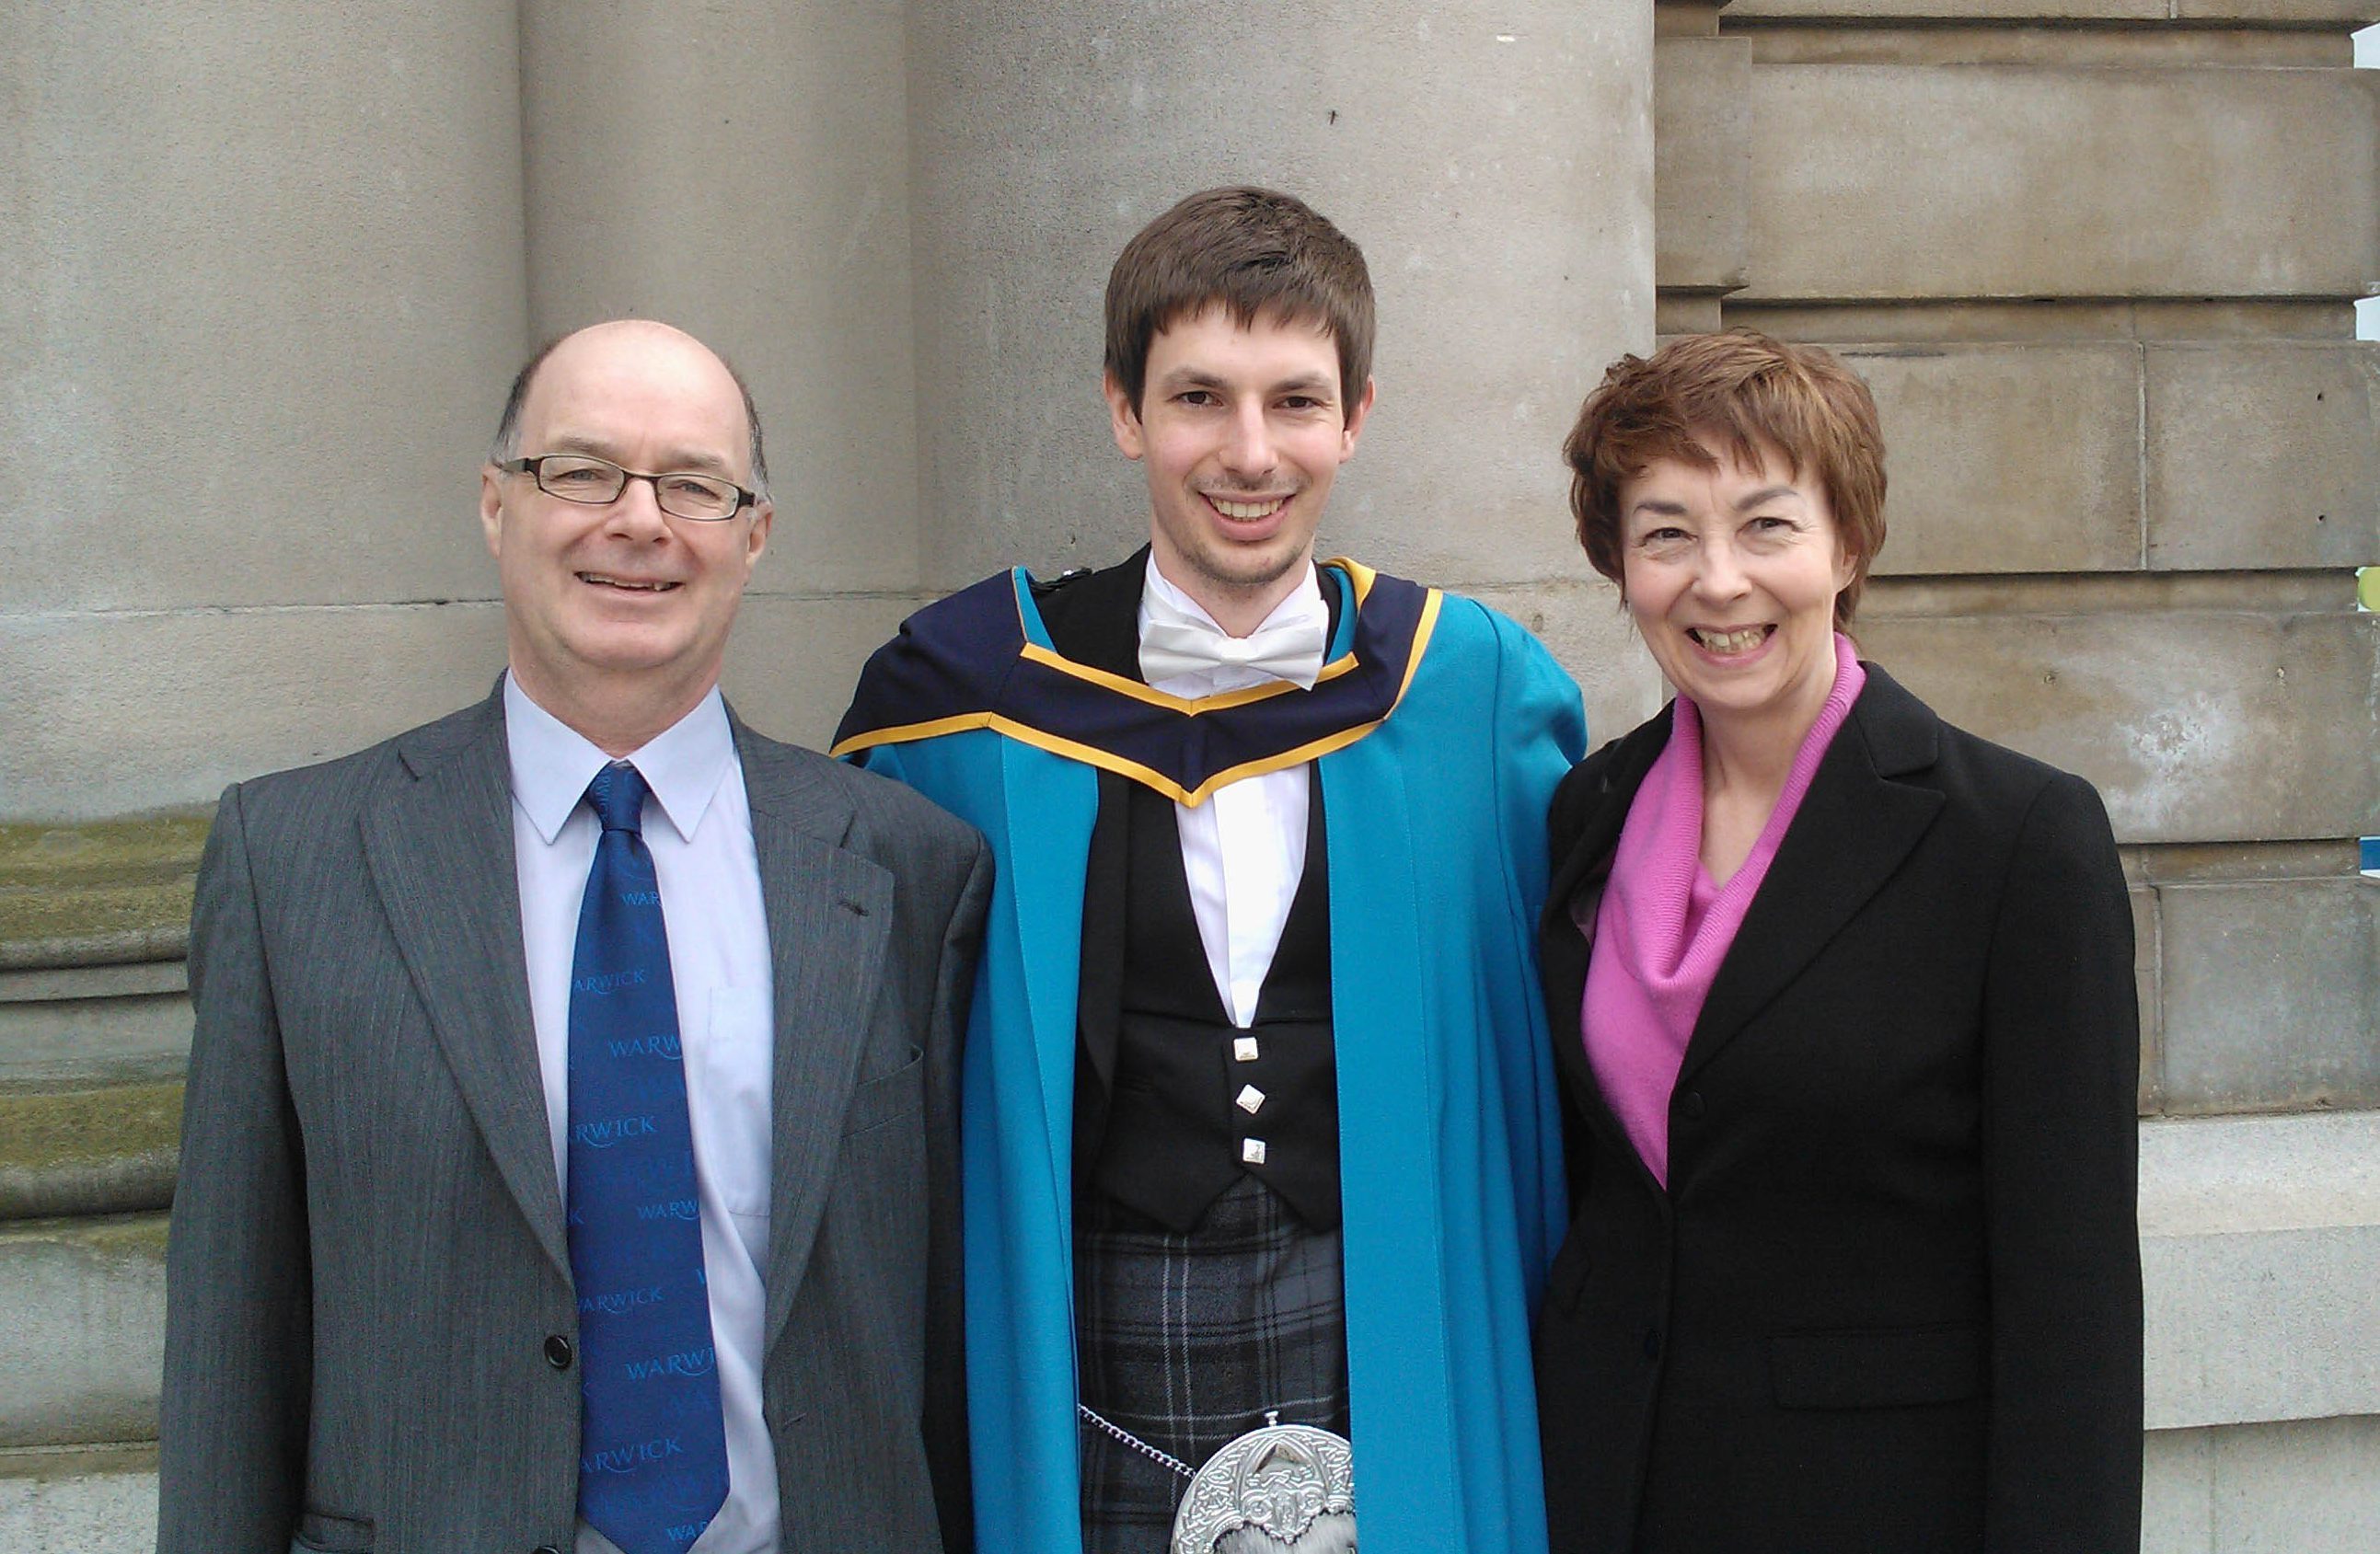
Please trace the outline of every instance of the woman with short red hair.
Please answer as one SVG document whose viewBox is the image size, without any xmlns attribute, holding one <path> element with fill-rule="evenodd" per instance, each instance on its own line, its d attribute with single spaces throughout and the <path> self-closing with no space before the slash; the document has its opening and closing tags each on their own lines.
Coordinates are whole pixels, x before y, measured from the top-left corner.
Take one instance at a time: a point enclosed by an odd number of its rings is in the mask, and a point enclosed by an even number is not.
<svg viewBox="0 0 2380 1554">
<path fill-rule="evenodd" d="M 1548 997 L 1562 1069 L 1574 1217 L 1538 1326 L 1538 1379 L 1552 1548 L 1575 1554 L 2115 1553 L 2138 1548 L 2142 1418 L 2139 1267 L 2133 1208 L 2137 1044 L 2131 910 L 2107 815 L 2089 783 L 1949 726 L 1856 650 L 1846 631 L 1885 531 L 1883 444 L 1868 390 L 1827 352 L 1739 332 L 1684 338 L 1612 367 L 1566 443 L 1579 537 L 1678 695 L 1657 717 L 1581 762 L 1557 794 L 1550 819 L 1554 879 L 1540 933 Z"/>
</svg>

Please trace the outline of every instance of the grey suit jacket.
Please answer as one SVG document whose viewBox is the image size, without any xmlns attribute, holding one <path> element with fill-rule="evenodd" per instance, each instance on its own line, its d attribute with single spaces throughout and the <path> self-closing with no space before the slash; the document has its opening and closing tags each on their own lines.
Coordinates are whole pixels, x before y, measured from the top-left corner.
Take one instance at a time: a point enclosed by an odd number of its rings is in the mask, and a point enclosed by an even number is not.
<svg viewBox="0 0 2380 1554">
<path fill-rule="evenodd" d="M 571 1548 L 581 1411 L 573 1288 L 523 967 L 501 698 L 493 698 L 347 759 L 236 785 L 225 795 L 201 865 L 189 958 L 196 1023 L 171 1235 L 161 1457 L 160 1554 L 278 1554 L 298 1548 L 408 1554 Z M 774 961 L 773 1176 L 762 1378 L 788 1549 L 922 1551 L 967 1544 L 956 1129 L 957 1049 L 990 883 L 990 859 L 978 834 L 905 788 L 736 726 Z"/>
</svg>

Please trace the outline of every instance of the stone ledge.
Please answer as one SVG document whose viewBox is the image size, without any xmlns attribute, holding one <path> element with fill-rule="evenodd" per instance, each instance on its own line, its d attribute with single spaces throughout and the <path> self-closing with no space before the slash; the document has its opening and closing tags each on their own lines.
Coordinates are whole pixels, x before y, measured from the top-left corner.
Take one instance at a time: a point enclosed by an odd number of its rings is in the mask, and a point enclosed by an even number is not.
<svg viewBox="0 0 2380 1554">
<path fill-rule="evenodd" d="M 212 808 L 188 807 L 154 814 L 72 824 L 0 823 L 0 971 L 92 966 L 176 960 L 184 953 L 196 869 L 212 818 Z"/>
<path fill-rule="evenodd" d="M 156 1546 L 157 1455 L 153 1443 L 113 1447 L 0 1451 L 0 1554 L 146 1554 Z"/>
<path fill-rule="evenodd" d="M 2146 1304 L 2146 1417 L 2151 1430 L 2380 1414 L 2380 1112 L 2152 1122 L 2142 1124 L 2140 1218 Z"/>
<path fill-rule="evenodd" d="M 55 1446 L 154 1439 L 163 1357 L 166 1216 L 152 1214 L 83 1220 L 50 1220 L 0 1226 L 0 1305 L 9 1316 L 0 1326 L 0 1372 L 10 1383 L 0 1394 L 0 1448 Z"/>
<path fill-rule="evenodd" d="M 2370 1551 L 2380 1517 L 2380 1418 L 2367 1416 L 2150 1432 L 2145 1439 L 2142 1554 L 2312 1554 L 2315 1551 Z"/>
<path fill-rule="evenodd" d="M 65 1089 L 0 1087 L 0 1221 L 160 1210 L 170 1208 L 177 1163 L 183 1084 L 177 1079 Z"/>
<path fill-rule="evenodd" d="M 2374 18 L 2368 0 L 2180 0 L 2177 8 L 2170 0 L 1734 0 L 1724 7 L 1721 27 L 1767 20 L 1810 21 L 1852 24 L 1878 21 L 2003 22 L 2081 21 L 2198 24 L 2232 22 L 2251 25 L 2355 28 Z"/>
</svg>

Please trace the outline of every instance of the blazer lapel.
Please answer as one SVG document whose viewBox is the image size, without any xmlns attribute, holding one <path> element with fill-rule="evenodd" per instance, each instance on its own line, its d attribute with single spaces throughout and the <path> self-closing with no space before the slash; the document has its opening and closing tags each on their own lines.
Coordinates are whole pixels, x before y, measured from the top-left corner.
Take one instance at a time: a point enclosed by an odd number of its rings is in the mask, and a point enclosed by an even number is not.
<svg viewBox="0 0 2380 1554">
<path fill-rule="evenodd" d="M 840 1142 L 892 923 L 893 882 L 886 869 L 842 846 L 856 815 L 822 760 L 759 739 L 737 721 L 734 729 L 745 775 L 771 946 L 774 1017 L 771 1222 L 763 1351 L 784 1327 L 815 1237 Z"/>
<path fill-rule="evenodd" d="M 1648 1184 L 1654 1180 L 1607 1101 L 1587 1058 L 1581 1035 L 1581 1009 L 1592 945 L 1581 924 L 1591 927 L 1629 809 L 1646 775 L 1670 736 L 1672 711 L 1667 705 L 1654 717 L 1587 760 L 1577 780 L 1592 788 L 1575 798 L 1584 812 L 1576 836 L 1557 858 L 1539 927 L 1539 945 L 1548 1016 L 1559 1064 L 1574 1104 L 1589 1124 L 1635 1164 Z"/>
<path fill-rule="evenodd" d="M 1825 948 L 1897 869 L 1932 823 L 1943 802 L 1940 793 L 1893 779 L 1934 764 L 1938 722 L 1881 670 L 1868 664 L 1866 684 L 1827 752 L 1717 975 L 1682 1062 L 1679 1082 L 1682 1086 L 1718 1052 Z"/>
<path fill-rule="evenodd" d="M 570 1267 L 527 985 L 511 821 L 507 753 L 500 701 L 493 697 L 471 711 L 408 736 L 398 753 L 414 781 L 391 789 L 362 816 L 363 841 L 373 884 L 447 1063 L 503 1180 L 547 1254 L 565 1274 Z"/>
</svg>

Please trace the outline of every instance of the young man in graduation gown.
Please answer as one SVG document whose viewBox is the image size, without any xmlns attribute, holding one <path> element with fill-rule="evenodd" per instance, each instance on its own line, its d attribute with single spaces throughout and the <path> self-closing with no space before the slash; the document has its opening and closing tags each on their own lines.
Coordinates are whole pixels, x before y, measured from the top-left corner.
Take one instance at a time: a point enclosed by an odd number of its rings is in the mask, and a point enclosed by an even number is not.
<svg viewBox="0 0 2380 1554">
<path fill-rule="evenodd" d="M 965 1062 L 963 1120 L 969 1386 L 979 1542 L 988 1549 L 1161 1551 L 1194 1471 L 1268 1420 L 1349 1438 L 1365 1549 L 1521 1554 L 1545 1547 L 1529 1359 L 1529 1324 L 1562 1218 L 1557 1114 L 1533 961 L 1548 795 L 1585 742 L 1577 689 L 1525 631 L 1480 604 L 1312 552 L 1326 497 L 1372 406 L 1373 296 L 1360 251 L 1310 208 L 1273 191 L 1226 188 L 1191 196 L 1130 242 L 1109 280 L 1104 385 L 1118 446 L 1148 471 L 1151 544 L 1116 567 L 1039 582 L 1018 567 L 920 611 L 868 663 L 835 747 L 920 789 L 986 832 L 998 858 L 994 905 Z M 1297 1514 L 1264 1528 L 1284 1547 L 1323 1528 Z M 1257 1460 L 1331 1478 L 1299 1445 Z"/>
</svg>

